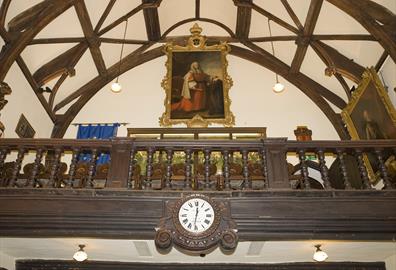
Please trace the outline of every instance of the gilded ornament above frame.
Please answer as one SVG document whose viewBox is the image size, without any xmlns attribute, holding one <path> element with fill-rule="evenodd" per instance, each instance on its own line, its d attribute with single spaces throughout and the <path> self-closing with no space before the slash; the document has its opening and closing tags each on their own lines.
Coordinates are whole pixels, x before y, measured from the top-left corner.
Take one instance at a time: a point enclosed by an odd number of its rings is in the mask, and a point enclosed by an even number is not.
<svg viewBox="0 0 396 270">
<path fill-rule="evenodd" d="M 206 45 L 206 37 L 201 35 L 202 29 L 196 23 L 190 30 L 191 34 L 188 40 L 186 46 L 182 46 L 169 43 L 165 45 L 164 51 L 167 56 L 166 67 L 167 73 L 161 84 L 166 94 L 164 103 L 165 107 L 165 111 L 159 119 L 160 125 L 167 127 L 180 124 L 185 124 L 189 127 L 206 127 L 212 124 L 219 124 L 228 127 L 235 125 L 235 118 L 233 114 L 230 110 L 231 101 L 229 97 L 229 91 L 232 85 L 232 80 L 227 72 L 228 63 L 226 57 L 230 50 L 229 45 L 224 42 L 213 45 Z"/>
<path fill-rule="evenodd" d="M 361 81 L 353 93 L 350 101 L 341 113 L 342 117 L 353 140 L 366 140 L 389 139 L 396 139 L 396 111 L 391 101 L 374 68 L 370 68 L 363 73 Z M 380 178 L 377 172 L 376 164 L 376 157 L 369 154 L 364 154 L 364 160 L 368 173 L 371 182 L 375 184 Z M 385 161 L 392 156 L 384 156 Z"/>
</svg>

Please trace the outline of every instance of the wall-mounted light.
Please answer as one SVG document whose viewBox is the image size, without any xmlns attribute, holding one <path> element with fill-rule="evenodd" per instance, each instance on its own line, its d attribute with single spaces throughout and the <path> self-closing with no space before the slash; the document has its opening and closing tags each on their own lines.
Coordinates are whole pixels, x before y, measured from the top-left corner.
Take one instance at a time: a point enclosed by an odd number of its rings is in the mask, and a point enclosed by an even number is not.
<svg viewBox="0 0 396 270">
<path fill-rule="evenodd" d="M 117 93 L 121 92 L 122 88 L 121 84 L 119 82 L 119 78 L 121 70 L 121 64 L 123 53 L 125 42 L 127 30 L 128 23 L 128 19 L 127 18 L 125 24 L 123 40 L 120 53 L 119 63 L 118 68 L 118 72 L 116 80 L 111 86 L 111 91 L 115 93 Z"/>
<path fill-rule="evenodd" d="M 315 245 L 316 250 L 313 256 L 313 259 L 318 262 L 322 262 L 325 261 L 328 257 L 327 253 L 323 251 L 320 249 L 321 245 L 319 244 L 317 245 Z"/>
<path fill-rule="evenodd" d="M 75 260 L 79 262 L 81 262 L 85 261 L 88 257 L 87 253 L 84 251 L 85 245 L 80 244 L 79 246 L 79 250 L 78 251 L 74 253 L 73 258 Z"/>
<path fill-rule="evenodd" d="M 279 81 L 279 77 L 277 73 L 275 73 L 276 82 L 272 89 L 275 93 L 279 93 L 283 91 L 285 88 L 285 86 L 281 83 Z M 272 37 L 272 33 L 270 23 L 270 19 L 268 19 L 268 26 L 270 37 L 272 39 L 270 39 L 272 51 L 273 56 L 275 57 L 275 51 L 273 42 Z"/>
</svg>

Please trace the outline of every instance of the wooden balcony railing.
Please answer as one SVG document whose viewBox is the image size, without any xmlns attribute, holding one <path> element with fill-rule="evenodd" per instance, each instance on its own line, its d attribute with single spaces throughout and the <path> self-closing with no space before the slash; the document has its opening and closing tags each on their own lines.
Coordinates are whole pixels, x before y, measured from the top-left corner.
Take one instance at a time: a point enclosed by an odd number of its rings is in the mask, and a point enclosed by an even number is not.
<svg viewBox="0 0 396 270">
<path fill-rule="evenodd" d="M 116 138 L 112 140 L 31 139 L 0 139 L 0 188 L 52 188 L 75 189 L 111 188 L 139 190 L 257 190 L 282 189 L 372 189 L 374 184 L 380 183 L 375 188 L 394 189 L 396 182 L 396 140 L 360 141 L 317 141 L 305 142 L 289 141 L 285 138 L 252 139 L 246 140 L 196 140 Z M 98 165 L 98 159 L 101 154 L 110 154 L 110 162 Z M 81 154 L 89 155 L 83 160 Z"/>
</svg>

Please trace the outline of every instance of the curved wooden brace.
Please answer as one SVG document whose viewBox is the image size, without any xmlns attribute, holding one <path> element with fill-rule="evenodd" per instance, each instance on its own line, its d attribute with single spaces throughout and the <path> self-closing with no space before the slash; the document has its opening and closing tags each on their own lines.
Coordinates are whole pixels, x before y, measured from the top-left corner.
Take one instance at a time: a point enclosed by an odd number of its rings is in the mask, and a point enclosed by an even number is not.
<svg viewBox="0 0 396 270">
<path fill-rule="evenodd" d="M 344 127 L 343 123 L 339 114 L 335 113 L 328 103 L 317 91 L 319 87 L 324 87 L 319 84 L 300 72 L 291 74 L 289 71 L 290 67 L 271 55 L 274 59 L 270 62 L 260 53 L 254 52 L 231 44 L 231 50 L 230 54 L 237 56 L 252 62 L 258 64 L 275 72 L 281 75 L 287 80 L 298 88 L 318 106 L 327 117 L 330 121 L 336 130 L 338 134 L 341 139 L 345 140 L 350 138 L 347 132 Z"/>
<path fill-rule="evenodd" d="M 320 57 L 327 66 L 325 73 L 328 77 L 337 73 L 342 75 L 348 78 L 358 84 L 361 81 L 362 75 L 365 70 L 363 67 L 352 60 L 346 57 L 333 48 L 320 41 L 311 41 L 311 46 Z"/>
<path fill-rule="evenodd" d="M 12 19 L 9 21 L 8 26 L 9 32 L 22 32 L 23 30 L 28 28 L 32 26 L 32 22 L 36 20 L 44 11 L 48 6 L 52 4 L 51 0 L 45 0 L 35 5 L 20 13 Z"/>
<path fill-rule="evenodd" d="M 46 83 L 54 78 L 59 76 L 64 73 L 69 73 L 73 70 L 75 65 L 82 56 L 87 49 L 88 48 L 88 44 L 84 42 L 77 45 L 68 50 L 50 61 L 37 70 L 33 75 L 33 77 L 37 83 L 40 87 Z"/>
<path fill-rule="evenodd" d="M 3 0 L 3 1 L 0 8 L 0 27 L 4 27 L 5 26 L 5 22 L 6 16 L 9 6 L 11 2 L 11 0 Z"/>
<path fill-rule="evenodd" d="M 55 123 L 52 133 L 51 138 L 62 138 L 70 124 L 78 113 L 83 107 L 96 93 L 120 74 L 122 74 L 127 71 L 135 67 L 157 58 L 164 55 L 163 46 L 156 48 L 151 50 L 144 53 L 141 53 L 137 50 L 126 57 L 122 60 L 122 63 L 119 74 L 119 66 L 120 65 L 116 64 L 108 68 L 106 77 L 98 76 L 80 88 L 77 92 L 81 93 L 80 98 L 67 110 L 65 114 L 60 116 Z"/>
<path fill-rule="evenodd" d="M 390 55 L 394 62 L 396 62 L 396 44 L 395 33 L 388 31 L 389 24 L 385 25 L 381 25 L 376 19 L 380 19 L 384 22 L 391 22 L 391 25 L 396 25 L 396 19 L 395 15 L 383 7 L 379 9 L 379 5 L 369 0 L 326 0 L 330 3 L 334 5 L 343 11 L 348 14 L 361 24 L 369 33 L 375 37 L 382 46 Z"/>
<path fill-rule="evenodd" d="M 230 36 L 230 37 L 235 38 L 236 36 L 234 32 L 228 27 L 224 24 L 215 20 L 207 18 L 197 18 L 193 17 L 193 18 L 184 19 L 184 20 L 178 22 L 170 27 L 162 34 L 161 39 L 163 39 L 172 31 L 178 27 L 185 24 L 195 21 L 201 21 L 205 22 L 212 23 L 220 27 L 226 31 Z"/>
<path fill-rule="evenodd" d="M 269 61 L 260 54 L 246 49 L 231 45 L 232 49 L 230 54 L 240 57 L 263 66 L 284 76 L 289 81 L 302 90 L 326 115 L 337 131 L 341 139 L 348 139 L 349 137 L 343 126 L 340 116 L 334 112 L 330 106 L 322 96 L 315 91 L 322 85 L 315 82 L 303 74 L 299 73 L 291 75 L 287 75 L 290 67 L 274 57 L 275 61 Z M 118 65 L 113 65 L 108 71 L 108 77 L 103 77 L 99 76 L 89 82 L 75 92 L 79 98 L 66 112 L 64 115 L 58 118 L 52 133 L 52 138 L 62 138 L 68 127 L 75 117 L 87 102 L 101 89 L 118 75 Z M 164 55 L 163 48 L 159 47 L 142 54 L 137 53 L 133 53 L 123 59 L 121 67 L 121 74 L 139 65 Z"/>
<path fill-rule="evenodd" d="M 75 0 L 52 0 L 51 2 L 52 4 L 45 8 L 39 17 L 31 23 L 32 27 L 27 29 L 23 32 L 17 33 L 10 43 L 7 44 L 3 50 L 0 55 L 0 81 L 3 81 L 9 69 L 16 59 L 25 48 L 40 31 L 53 20 L 65 11 L 72 6 Z"/>
</svg>

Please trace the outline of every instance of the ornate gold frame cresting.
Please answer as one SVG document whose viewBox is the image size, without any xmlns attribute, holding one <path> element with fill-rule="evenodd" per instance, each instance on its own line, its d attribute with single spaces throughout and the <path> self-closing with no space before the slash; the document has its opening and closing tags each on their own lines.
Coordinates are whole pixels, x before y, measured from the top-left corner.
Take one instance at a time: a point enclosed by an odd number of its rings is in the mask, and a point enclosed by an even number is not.
<svg viewBox="0 0 396 270">
<path fill-rule="evenodd" d="M 361 97 L 367 89 L 370 83 L 372 81 L 381 100 L 384 105 L 386 111 L 389 115 L 394 125 L 396 126 L 396 111 L 392 104 L 390 99 L 375 70 L 373 67 L 367 69 L 362 75 L 362 79 L 356 89 L 353 93 L 350 101 L 341 113 L 342 118 L 347 127 L 350 135 L 353 140 L 359 140 L 363 138 L 360 138 L 355 125 L 351 117 L 353 111 L 359 102 Z M 370 181 L 374 184 L 378 182 L 378 180 L 366 154 L 363 158 L 366 166 Z"/>
<path fill-rule="evenodd" d="M 167 70 L 167 73 L 161 84 L 161 85 L 165 91 L 166 95 L 164 103 L 165 107 L 165 111 L 159 119 L 160 126 L 168 127 L 174 125 L 181 124 L 185 124 L 189 127 L 206 127 L 212 124 L 219 124 L 229 128 L 235 124 L 235 118 L 233 114 L 230 110 L 231 101 L 229 97 L 229 91 L 233 83 L 231 78 L 227 72 L 227 68 L 228 64 L 226 56 L 230 51 L 230 46 L 224 42 L 214 45 L 206 45 L 207 38 L 201 35 L 202 29 L 198 24 L 194 24 L 192 28 L 190 28 L 191 36 L 188 38 L 186 46 L 173 45 L 173 43 L 167 43 L 164 47 L 164 51 L 167 56 L 167 60 L 165 65 Z M 191 119 L 171 119 L 171 101 L 172 79 L 172 57 L 174 52 L 209 52 L 211 51 L 217 51 L 221 53 L 221 61 L 223 77 L 223 89 L 224 111 L 224 118 L 215 118 L 205 119 L 197 112 Z"/>
</svg>

